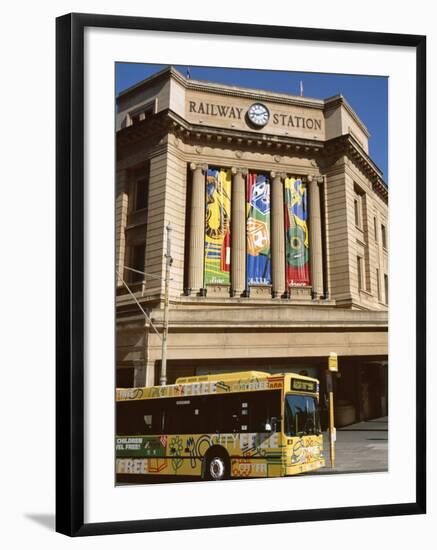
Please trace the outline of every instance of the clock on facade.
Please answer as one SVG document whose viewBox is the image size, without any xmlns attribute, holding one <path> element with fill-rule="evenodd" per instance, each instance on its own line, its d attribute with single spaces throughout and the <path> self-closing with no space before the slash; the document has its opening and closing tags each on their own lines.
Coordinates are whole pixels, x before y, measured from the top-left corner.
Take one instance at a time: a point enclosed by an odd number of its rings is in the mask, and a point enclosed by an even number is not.
<svg viewBox="0 0 437 550">
<path fill-rule="evenodd" d="M 248 108 L 247 116 L 250 122 L 254 125 L 258 127 L 262 127 L 266 125 L 269 119 L 270 115 L 269 110 L 263 104 L 259 103 L 254 103 Z"/>
</svg>

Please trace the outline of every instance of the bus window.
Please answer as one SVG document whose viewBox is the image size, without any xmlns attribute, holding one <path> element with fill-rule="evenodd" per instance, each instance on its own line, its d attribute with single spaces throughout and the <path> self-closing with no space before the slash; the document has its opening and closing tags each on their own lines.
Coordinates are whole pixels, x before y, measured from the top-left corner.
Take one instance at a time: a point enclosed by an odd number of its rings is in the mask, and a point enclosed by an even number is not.
<svg viewBox="0 0 437 550">
<path fill-rule="evenodd" d="M 254 392 L 245 399 L 248 401 L 248 406 L 249 432 L 262 432 L 279 430 L 279 425 L 276 425 L 281 413 L 280 390 Z"/>
<path fill-rule="evenodd" d="M 286 395 L 285 410 L 284 431 L 287 436 L 317 435 L 321 433 L 319 414 L 317 402 L 316 398 L 311 396 L 295 395 Z"/>
<path fill-rule="evenodd" d="M 159 401 L 145 400 L 122 402 L 117 404 L 117 415 L 116 430 L 118 435 L 132 435 L 155 434 L 162 434 L 162 405 Z"/>
<path fill-rule="evenodd" d="M 221 394 L 209 396 L 204 398 L 205 429 L 205 433 L 232 433 L 241 431 L 241 423 L 243 423 L 241 412 L 241 401 L 238 394 Z"/>
<path fill-rule="evenodd" d="M 205 433 L 206 421 L 204 398 L 201 396 L 188 397 L 182 396 L 179 398 L 165 399 L 165 416 L 164 429 L 166 434 L 194 434 Z"/>
</svg>

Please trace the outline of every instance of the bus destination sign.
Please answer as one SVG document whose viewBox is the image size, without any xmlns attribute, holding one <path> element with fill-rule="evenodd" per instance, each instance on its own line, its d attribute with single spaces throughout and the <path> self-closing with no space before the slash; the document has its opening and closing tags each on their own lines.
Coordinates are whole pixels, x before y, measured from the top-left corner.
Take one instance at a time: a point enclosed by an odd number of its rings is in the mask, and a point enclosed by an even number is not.
<svg viewBox="0 0 437 550">
<path fill-rule="evenodd" d="M 295 378 L 291 378 L 291 389 L 294 390 L 298 391 L 315 392 L 317 391 L 317 385 L 315 381 L 305 380 Z"/>
</svg>

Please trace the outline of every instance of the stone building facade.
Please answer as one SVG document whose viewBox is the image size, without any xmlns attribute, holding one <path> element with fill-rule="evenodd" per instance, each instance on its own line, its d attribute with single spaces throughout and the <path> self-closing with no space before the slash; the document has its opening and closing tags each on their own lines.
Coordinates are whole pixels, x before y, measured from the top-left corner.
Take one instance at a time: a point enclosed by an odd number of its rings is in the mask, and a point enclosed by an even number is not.
<svg viewBox="0 0 437 550">
<path fill-rule="evenodd" d="M 121 93 L 117 99 L 116 253 L 117 275 L 117 386 L 147 386 L 159 383 L 161 342 L 127 290 L 126 283 L 159 331 L 163 320 L 166 225 L 171 222 L 171 273 L 168 351 L 168 383 L 180 376 L 242 370 L 291 371 L 317 376 L 323 385 L 329 352 L 338 353 L 340 375 L 336 382 L 338 404 L 353 411 L 358 420 L 387 414 L 388 302 L 388 189 L 379 170 L 368 154 L 369 132 L 342 95 L 322 100 L 186 79 L 171 66 Z M 209 216 L 216 214 L 215 229 Z M 263 276 L 253 276 L 261 266 Z"/>
</svg>

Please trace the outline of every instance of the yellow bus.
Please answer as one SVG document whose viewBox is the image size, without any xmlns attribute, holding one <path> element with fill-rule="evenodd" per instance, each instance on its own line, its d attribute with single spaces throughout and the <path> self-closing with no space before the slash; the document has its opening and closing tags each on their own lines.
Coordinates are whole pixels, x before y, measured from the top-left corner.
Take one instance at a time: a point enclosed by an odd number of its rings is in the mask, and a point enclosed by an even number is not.
<svg viewBox="0 0 437 550">
<path fill-rule="evenodd" d="M 323 443 L 318 410 L 319 383 L 316 379 L 290 373 L 272 375 L 264 372 L 251 371 L 237 373 L 179 378 L 174 385 L 133 388 L 120 388 L 116 390 L 116 478 L 118 482 L 136 482 L 145 475 L 196 476 L 206 480 L 217 480 L 235 478 L 286 476 L 310 471 L 324 466 Z"/>
</svg>

